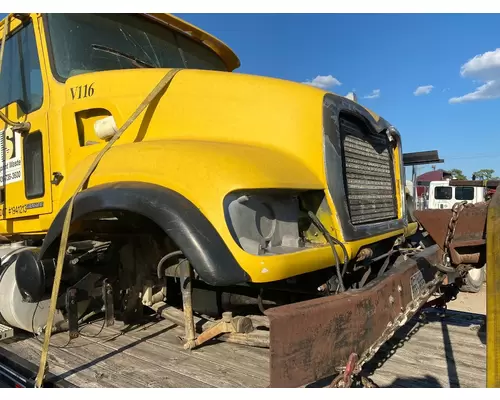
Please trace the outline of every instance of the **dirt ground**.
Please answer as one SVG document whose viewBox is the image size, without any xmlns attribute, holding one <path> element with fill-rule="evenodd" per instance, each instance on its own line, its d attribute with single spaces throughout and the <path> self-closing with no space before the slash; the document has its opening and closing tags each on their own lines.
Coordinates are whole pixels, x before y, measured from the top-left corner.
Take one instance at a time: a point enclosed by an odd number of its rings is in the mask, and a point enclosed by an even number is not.
<svg viewBox="0 0 500 400">
<path fill-rule="evenodd" d="M 476 293 L 459 293 L 456 299 L 448 303 L 448 309 L 458 311 L 467 312 L 486 315 L 486 284 L 484 284 L 480 292 Z"/>
</svg>

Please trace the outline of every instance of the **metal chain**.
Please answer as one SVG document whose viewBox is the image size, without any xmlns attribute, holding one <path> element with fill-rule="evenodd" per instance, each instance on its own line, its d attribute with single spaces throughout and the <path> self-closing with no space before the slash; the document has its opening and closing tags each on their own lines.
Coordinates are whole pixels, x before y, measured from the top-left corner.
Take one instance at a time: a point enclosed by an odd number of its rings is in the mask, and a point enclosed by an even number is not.
<svg viewBox="0 0 500 400">
<path fill-rule="evenodd" d="M 432 293 L 431 292 L 439 283 L 443 279 L 444 274 L 438 272 L 433 280 L 425 284 L 422 288 L 419 296 L 409 303 L 404 311 L 398 315 L 394 321 L 388 323 L 387 327 L 377 341 L 359 357 L 352 374 L 358 374 L 364 364 L 372 359 L 380 348 L 394 335 L 397 330 L 407 323 L 410 318 L 425 304 L 425 302 Z M 346 387 L 342 379 L 342 373 L 332 381 L 330 387 Z M 372 381 L 362 376 L 361 379 L 361 383 L 363 387 L 377 387 Z M 348 388 L 352 382 L 352 378 L 349 382 Z"/>
<path fill-rule="evenodd" d="M 442 262 L 444 266 L 450 266 L 449 248 L 454 236 L 458 219 L 462 210 L 466 207 L 470 207 L 472 205 L 466 201 L 465 201 L 455 203 L 452 207 L 452 216 L 449 222 L 448 227 L 447 236 L 446 234 L 443 250 L 443 260 Z"/>
<path fill-rule="evenodd" d="M 401 327 L 419 310 L 431 294 L 430 291 L 442 280 L 444 275 L 441 273 L 437 273 L 435 278 L 423 287 L 419 296 L 407 305 L 406 309 L 396 317 L 394 321 L 388 323 L 387 327 L 377 341 L 367 350 L 363 354 L 359 359 L 353 373 L 359 373 L 363 365 L 371 359 L 377 352 L 395 333 Z M 444 242 L 443 263 L 446 267 L 450 264 L 449 253 L 449 246 L 453 239 L 460 214 L 463 209 L 472 205 L 466 201 L 454 203 L 452 210 L 452 216 L 448 225 L 448 231 Z M 371 387 L 370 382 L 362 379 L 361 381 L 364 387 Z M 337 378 L 332 384 L 340 387 L 340 380 Z"/>
<path fill-rule="evenodd" d="M 437 273 L 434 279 L 426 284 L 422 289 L 418 297 L 409 303 L 406 308 L 405 311 L 398 315 L 395 320 L 389 323 L 383 333 L 377 341 L 360 357 L 355 370 L 358 372 L 361 371 L 361 367 L 375 355 L 382 345 L 390 339 L 399 328 L 406 324 L 406 323 L 419 309 L 425 302 L 432 293 L 431 292 L 440 281 L 442 281 L 444 275 L 441 273 Z"/>
</svg>

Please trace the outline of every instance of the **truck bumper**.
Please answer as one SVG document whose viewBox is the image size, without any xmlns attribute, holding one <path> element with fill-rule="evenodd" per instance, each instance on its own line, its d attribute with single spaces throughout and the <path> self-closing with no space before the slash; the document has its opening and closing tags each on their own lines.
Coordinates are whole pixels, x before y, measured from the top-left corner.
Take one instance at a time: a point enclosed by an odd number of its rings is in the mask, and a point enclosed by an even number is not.
<svg viewBox="0 0 500 400">
<path fill-rule="evenodd" d="M 270 387 L 300 387 L 334 375 L 336 370 L 345 366 L 351 354 L 355 353 L 365 362 L 378 351 L 377 345 L 395 323 L 400 325 L 413 316 L 441 284 L 443 277 L 434 266 L 439 262 L 440 249 L 435 245 L 395 265 L 383 276 L 373 281 L 364 288 L 333 296 L 272 308 L 266 312 L 270 323 Z"/>
</svg>

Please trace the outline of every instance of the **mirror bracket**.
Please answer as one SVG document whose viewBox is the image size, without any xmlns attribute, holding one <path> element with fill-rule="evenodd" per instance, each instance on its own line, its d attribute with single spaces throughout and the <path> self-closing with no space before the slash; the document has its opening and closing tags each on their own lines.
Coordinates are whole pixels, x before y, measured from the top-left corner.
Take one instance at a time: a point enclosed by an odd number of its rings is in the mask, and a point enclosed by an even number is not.
<svg viewBox="0 0 500 400">
<path fill-rule="evenodd" d="M 30 131 L 31 127 L 31 126 L 30 122 L 15 122 L 9 119 L 5 114 L 0 111 L 0 120 L 1 120 L 6 124 L 11 126 L 13 130 L 14 130 L 18 131 L 22 133 L 26 133 Z"/>
</svg>

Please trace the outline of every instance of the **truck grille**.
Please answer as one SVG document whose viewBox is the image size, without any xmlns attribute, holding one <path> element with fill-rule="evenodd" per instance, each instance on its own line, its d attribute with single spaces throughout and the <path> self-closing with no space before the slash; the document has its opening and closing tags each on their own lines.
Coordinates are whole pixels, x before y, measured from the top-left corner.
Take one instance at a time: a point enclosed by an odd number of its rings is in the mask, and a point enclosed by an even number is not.
<svg viewBox="0 0 500 400">
<path fill-rule="evenodd" d="M 352 225 L 357 225 L 378 222 L 386 220 L 397 219 L 397 207 L 395 191 L 393 164 L 389 141 L 386 135 L 382 133 L 373 133 L 367 129 L 363 122 L 355 118 L 340 114 L 340 130 L 343 153 L 343 165 L 345 173 L 345 186 L 349 211 Z"/>
</svg>

